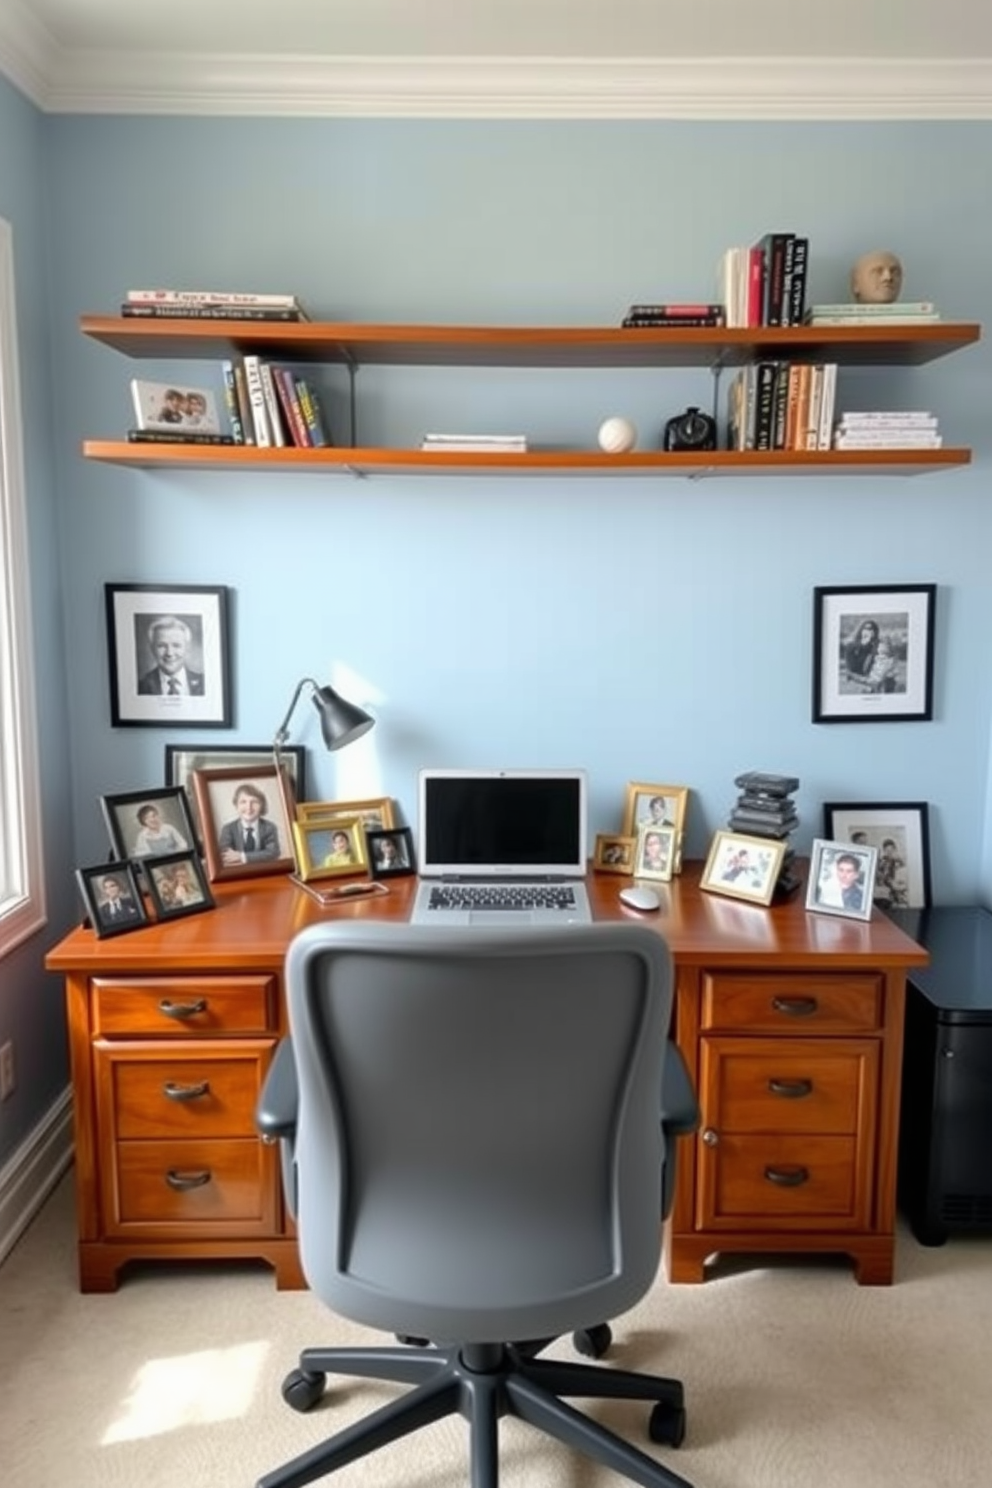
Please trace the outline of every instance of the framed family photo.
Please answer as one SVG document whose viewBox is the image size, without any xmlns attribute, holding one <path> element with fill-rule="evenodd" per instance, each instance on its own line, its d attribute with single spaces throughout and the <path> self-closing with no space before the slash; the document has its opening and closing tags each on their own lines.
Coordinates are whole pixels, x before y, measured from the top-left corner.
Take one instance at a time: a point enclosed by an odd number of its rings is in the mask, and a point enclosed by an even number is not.
<svg viewBox="0 0 992 1488">
<path fill-rule="evenodd" d="M 637 842 L 634 836 L 606 834 L 596 834 L 593 859 L 593 867 L 595 871 L 628 875 L 633 875 Z"/>
<path fill-rule="evenodd" d="M 293 836 L 296 853 L 298 875 L 303 882 L 363 873 L 368 870 L 369 860 L 365 832 L 360 819 L 356 815 L 329 821 L 302 822 L 298 820 L 293 823 Z"/>
<path fill-rule="evenodd" d="M 230 727 L 231 714 L 228 627 L 228 592 L 225 587 L 200 585 L 106 584 L 105 591 L 111 714 L 112 726 L 173 726 Z"/>
<path fill-rule="evenodd" d="M 101 805 L 115 857 L 136 859 L 188 851 L 196 847 L 196 838 L 186 793 L 180 786 L 164 789 L 160 787 L 143 791 L 103 795 Z"/>
<path fill-rule="evenodd" d="M 622 836 L 636 837 L 640 826 L 644 824 L 661 827 L 674 827 L 680 835 L 684 830 L 689 789 L 685 786 L 631 782 L 627 786 L 622 828 Z"/>
<path fill-rule="evenodd" d="M 678 831 L 673 825 L 655 826 L 649 822 L 642 822 L 638 829 L 635 852 L 634 875 L 639 878 L 666 881 L 671 879 L 675 866 Z"/>
<path fill-rule="evenodd" d="M 700 881 L 701 889 L 767 906 L 771 902 L 786 849 L 786 842 L 718 830 L 714 835 Z"/>
<path fill-rule="evenodd" d="M 391 830 L 374 830 L 366 832 L 366 836 L 371 872 L 374 879 L 410 875 L 416 871 L 415 867 L 412 831 L 408 828 L 398 828 Z"/>
<path fill-rule="evenodd" d="M 287 776 L 280 779 L 274 762 L 265 767 L 246 769 L 235 767 L 193 770 L 193 782 L 203 833 L 203 845 L 210 881 L 214 881 L 295 871 L 291 823 L 295 808 Z"/>
<path fill-rule="evenodd" d="M 899 803 L 825 803 L 823 807 L 823 829 L 826 838 L 858 846 L 870 846 L 878 851 L 873 894 L 874 903 L 883 908 L 927 908 L 931 902 L 928 802 Z"/>
<path fill-rule="evenodd" d="M 935 584 L 819 587 L 814 590 L 812 719 L 817 723 L 929 721 L 933 715 L 934 619 L 936 592 Z"/>
<path fill-rule="evenodd" d="M 149 924 L 150 920 L 138 886 L 134 863 L 122 860 L 76 869 L 76 880 L 92 928 L 100 939 L 140 928 Z"/>
<path fill-rule="evenodd" d="M 206 881 L 198 854 L 194 852 L 184 852 L 153 859 L 144 865 L 150 895 L 158 919 L 171 919 L 201 912 L 214 907 L 214 899 Z"/>
<path fill-rule="evenodd" d="M 272 745 L 242 746 L 187 744 L 166 744 L 165 749 L 165 780 L 167 785 L 181 788 L 185 791 L 198 841 L 202 843 L 203 836 L 192 778 L 193 772 L 199 769 L 235 768 L 245 771 L 264 769 L 274 763 Z M 306 792 L 306 747 L 285 745 L 280 750 L 281 760 L 292 788 L 294 801 L 303 800 Z"/>
<path fill-rule="evenodd" d="M 877 848 L 823 839 L 814 839 L 811 852 L 805 906 L 807 910 L 838 915 L 865 921 L 870 919 L 873 905 L 873 889 L 877 859 Z"/>
</svg>

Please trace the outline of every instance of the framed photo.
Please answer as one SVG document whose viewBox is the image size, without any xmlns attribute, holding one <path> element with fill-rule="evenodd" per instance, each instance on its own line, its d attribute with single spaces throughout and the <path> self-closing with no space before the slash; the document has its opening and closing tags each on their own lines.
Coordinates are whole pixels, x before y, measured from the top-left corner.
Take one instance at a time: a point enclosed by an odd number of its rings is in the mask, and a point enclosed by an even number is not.
<svg viewBox="0 0 992 1488">
<path fill-rule="evenodd" d="M 148 925 L 150 920 L 138 887 L 135 867 L 130 861 L 115 860 L 103 864 L 76 869 L 76 879 L 89 921 L 97 936 L 103 938 L 123 933 Z"/>
<path fill-rule="evenodd" d="M 360 819 L 356 815 L 328 821 L 302 822 L 298 820 L 293 823 L 293 835 L 296 851 L 298 875 L 304 882 L 367 872 L 369 864 L 365 833 Z"/>
<path fill-rule="evenodd" d="M 786 849 L 786 842 L 718 830 L 713 838 L 700 882 L 702 889 L 765 905 L 771 902 Z"/>
<path fill-rule="evenodd" d="M 172 726 L 230 727 L 230 678 L 228 652 L 228 592 L 225 587 L 196 585 L 106 584 L 105 599 L 109 662 L 111 717 L 113 726 Z"/>
<path fill-rule="evenodd" d="M 820 587 L 814 589 L 812 721 L 820 723 L 931 720 L 933 707 L 933 648 L 936 584 Z"/>
<path fill-rule="evenodd" d="M 166 432 L 188 431 L 217 434 L 222 432 L 214 392 L 211 388 L 131 379 L 131 390 L 137 429 Z"/>
<path fill-rule="evenodd" d="M 656 826 L 644 821 L 639 827 L 636 841 L 634 875 L 639 878 L 669 882 L 674 870 L 677 852 L 678 832 L 674 826 Z"/>
<path fill-rule="evenodd" d="M 203 845 L 210 881 L 295 871 L 291 825 L 294 806 L 288 779 L 280 780 L 274 762 L 266 766 L 248 770 L 235 767 L 193 770 L 192 776 L 203 832 Z"/>
<path fill-rule="evenodd" d="M 196 837 L 185 791 L 178 787 L 165 789 L 153 787 L 146 791 L 104 795 L 100 801 L 115 857 L 132 859 L 154 857 L 188 851 L 196 847 Z"/>
<path fill-rule="evenodd" d="M 873 893 L 874 903 L 883 908 L 928 908 L 931 902 L 928 802 L 904 803 L 824 803 L 824 837 L 851 845 L 874 847 L 878 853 Z"/>
<path fill-rule="evenodd" d="M 654 826 L 673 826 L 680 834 L 684 831 L 689 789 L 683 786 L 632 782 L 627 786 L 622 828 L 622 836 L 636 837 L 640 826 L 645 823 Z"/>
<path fill-rule="evenodd" d="M 873 890 L 878 852 L 876 848 L 816 838 L 812 844 L 805 906 L 807 910 L 838 915 L 866 921 L 872 916 Z"/>
<path fill-rule="evenodd" d="M 200 912 L 214 907 L 214 899 L 206 881 L 198 854 L 194 852 L 182 852 L 150 860 L 145 865 L 145 874 L 157 919 L 171 919 Z"/>
<path fill-rule="evenodd" d="M 375 830 L 365 832 L 367 841 L 372 877 L 378 879 L 412 874 L 416 872 L 412 833 L 410 828 L 398 828 L 391 830 Z"/>
<path fill-rule="evenodd" d="M 250 771 L 263 768 L 274 763 L 272 745 L 246 746 L 167 744 L 165 748 L 165 784 L 184 788 L 198 842 L 202 843 L 203 835 L 192 780 L 193 770 L 229 767 Z M 306 795 L 306 748 L 302 746 L 283 746 L 280 753 L 296 802 Z"/>
<path fill-rule="evenodd" d="M 346 817 L 358 816 L 366 831 L 392 830 L 396 826 L 392 798 L 376 798 L 367 800 L 332 802 L 300 802 L 296 811 L 296 819 L 301 822 L 331 821 Z"/>
<path fill-rule="evenodd" d="M 635 854 L 637 845 L 635 836 L 604 834 L 597 834 L 594 847 L 593 866 L 595 871 L 630 875 L 634 873 Z"/>
</svg>

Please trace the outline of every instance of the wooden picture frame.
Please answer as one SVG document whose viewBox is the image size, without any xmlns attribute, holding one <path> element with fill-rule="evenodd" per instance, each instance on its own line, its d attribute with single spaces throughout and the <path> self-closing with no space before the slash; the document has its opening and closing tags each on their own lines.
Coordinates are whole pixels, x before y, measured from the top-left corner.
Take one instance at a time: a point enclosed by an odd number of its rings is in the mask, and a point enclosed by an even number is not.
<svg viewBox="0 0 992 1488">
<path fill-rule="evenodd" d="M 297 864 L 297 874 L 303 882 L 367 873 L 369 868 L 369 859 L 365 833 L 361 819 L 357 815 L 309 822 L 293 821 L 292 828 Z"/>
<path fill-rule="evenodd" d="M 635 855 L 637 843 L 634 836 L 600 833 L 595 838 L 593 865 L 594 871 L 631 876 L 634 871 Z"/>
<path fill-rule="evenodd" d="M 184 788 L 186 793 L 197 841 L 202 845 L 203 833 L 192 780 L 193 770 L 230 767 L 250 771 L 274 764 L 273 745 L 245 745 L 165 744 L 164 775 L 166 785 Z M 281 747 L 281 759 L 287 773 L 295 802 L 304 799 L 306 794 L 307 752 L 305 746 L 286 746 Z"/>
<path fill-rule="evenodd" d="M 701 889 L 767 906 L 772 900 L 786 849 L 784 841 L 720 830 L 714 834 L 700 881 Z"/>
<path fill-rule="evenodd" d="M 814 589 L 812 722 L 818 723 L 846 723 L 927 721 L 933 718 L 934 630 L 937 585 L 931 584 L 821 586 Z"/>
<path fill-rule="evenodd" d="M 192 778 L 203 832 L 203 845 L 210 881 L 216 881 L 280 873 L 292 873 L 295 868 L 291 823 L 296 809 L 286 771 L 280 776 L 273 761 L 268 766 L 244 770 L 238 766 L 212 769 L 194 769 Z M 254 850 L 245 845 L 247 827 L 250 822 L 255 840 Z"/>
<path fill-rule="evenodd" d="M 191 850 L 149 859 L 143 866 L 150 896 L 158 919 L 167 920 L 202 912 L 215 906 L 215 901 L 207 883 L 198 853 Z"/>
<path fill-rule="evenodd" d="M 296 811 L 296 820 L 302 823 L 337 820 L 346 817 L 359 817 L 366 831 L 393 830 L 396 826 L 393 800 L 389 798 L 373 798 L 365 800 L 345 801 L 299 802 Z"/>
<path fill-rule="evenodd" d="M 873 847 L 817 838 L 812 842 L 805 908 L 809 911 L 831 914 L 864 921 L 871 919 L 878 850 Z"/>
<path fill-rule="evenodd" d="M 403 827 L 389 830 L 374 830 L 365 832 L 372 878 L 376 880 L 415 874 L 416 870 L 413 836 L 410 828 Z"/>
<path fill-rule="evenodd" d="M 636 838 L 640 824 L 645 823 L 655 826 L 673 826 L 679 834 L 684 834 L 689 790 L 686 786 L 630 782 L 627 786 L 621 831 L 622 835 Z"/>
<path fill-rule="evenodd" d="M 644 820 L 639 826 L 636 841 L 634 874 L 636 878 L 667 882 L 671 880 L 676 863 L 679 833 L 674 825 L 658 826 Z"/>
<path fill-rule="evenodd" d="M 224 585 L 105 584 L 105 606 L 108 648 L 111 723 L 115 727 L 229 727 L 231 718 L 231 687 L 229 657 L 228 590 Z M 177 690 L 174 696 L 167 690 L 174 685 Z"/>
<path fill-rule="evenodd" d="M 823 827 L 825 838 L 859 846 L 873 846 L 879 851 L 873 888 L 873 902 L 881 908 L 928 908 L 931 903 L 931 884 L 929 830 L 929 808 L 927 802 L 884 802 L 880 803 L 823 803 Z"/>
<path fill-rule="evenodd" d="M 185 789 L 177 786 L 105 795 L 101 797 L 101 807 L 107 827 L 114 856 L 119 859 L 142 859 L 189 851 L 196 846 L 197 838 Z"/>
<path fill-rule="evenodd" d="M 75 874 L 79 890 L 86 909 L 88 921 L 98 938 L 105 938 L 141 928 L 152 923 L 139 889 L 135 864 L 129 860 L 121 859 L 76 869 Z M 114 904 L 121 906 L 116 910 Z"/>
</svg>

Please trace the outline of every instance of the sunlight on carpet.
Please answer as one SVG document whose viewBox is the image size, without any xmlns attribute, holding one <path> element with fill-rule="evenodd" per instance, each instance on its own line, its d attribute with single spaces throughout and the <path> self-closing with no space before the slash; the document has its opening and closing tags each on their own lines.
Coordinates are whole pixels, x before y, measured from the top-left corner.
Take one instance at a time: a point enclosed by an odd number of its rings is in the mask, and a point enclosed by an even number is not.
<svg viewBox="0 0 992 1488">
<path fill-rule="evenodd" d="M 271 1345 L 265 1341 L 150 1360 L 138 1370 L 120 1416 L 112 1423 L 102 1438 L 102 1445 L 144 1439 L 189 1427 L 246 1417 L 256 1394 Z"/>
</svg>

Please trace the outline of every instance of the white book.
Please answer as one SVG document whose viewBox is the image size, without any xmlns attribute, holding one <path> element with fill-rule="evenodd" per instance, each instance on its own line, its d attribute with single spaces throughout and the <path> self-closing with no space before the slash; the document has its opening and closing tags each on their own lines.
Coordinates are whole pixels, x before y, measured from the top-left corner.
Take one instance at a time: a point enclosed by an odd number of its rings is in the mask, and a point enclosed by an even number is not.
<svg viewBox="0 0 992 1488">
<path fill-rule="evenodd" d="M 261 360 L 259 366 L 265 403 L 273 444 L 278 447 L 286 447 L 287 439 L 280 404 L 273 378 L 271 365 L 267 361 Z"/>
<path fill-rule="evenodd" d="M 833 446 L 838 449 L 869 448 L 941 448 L 943 443 L 942 436 L 935 434 L 912 433 L 846 434 L 837 433 Z"/>
<path fill-rule="evenodd" d="M 269 426 L 260 366 L 260 357 L 250 354 L 243 357 L 243 365 L 255 432 L 255 442 L 258 447 L 272 447 L 272 436 Z"/>
<path fill-rule="evenodd" d="M 215 395 L 211 389 L 172 383 L 162 383 L 133 378 L 130 383 L 137 429 L 177 433 L 185 432 L 219 434 L 221 429 Z"/>
<path fill-rule="evenodd" d="M 836 384 L 838 363 L 825 363 L 823 367 L 823 383 L 817 444 L 818 450 L 830 450 L 836 394 Z"/>
<path fill-rule="evenodd" d="M 822 402 L 824 375 L 824 365 L 815 363 L 811 370 L 806 428 L 803 432 L 803 447 L 807 450 L 816 450 L 818 446 L 820 413 Z"/>
<path fill-rule="evenodd" d="M 467 441 L 448 440 L 440 442 L 425 440 L 421 446 L 421 450 L 447 453 L 459 451 L 464 452 L 524 453 L 528 451 L 526 444 L 510 444 L 500 441 L 471 440 Z"/>
<path fill-rule="evenodd" d="M 295 309 L 299 306 L 295 296 L 284 294 L 264 294 L 194 290 L 190 291 L 162 289 L 136 289 L 127 291 L 125 298 L 128 303 L 141 304 L 188 305 L 224 305 L 280 309 Z"/>
<path fill-rule="evenodd" d="M 940 322 L 941 316 L 937 313 L 928 313 L 914 314 L 910 313 L 877 317 L 863 314 L 853 315 L 815 315 L 806 324 L 811 327 L 836 326 L 846 326 L 850 327 L 871 325 L 878 329 L 881 325 L 888 326 L 922 324 Z"/>
<path fill-rule="evenodd" d="M 885 427 L 893 425 L 919 427 L 925 428 L 936 427 L 938 420 L 932 413 L 921 411 L 849 411 L 841 414 L 841 423 L 848 427 Z"/>
<path fill-rule="evenodd" d="M 824 315 L 833 316 L 860 315 L 872 318 L 884 318 L 891 315 L 922 314 L 933 314 L 937 312 L 937 305 L 931 301 L 895 301 L 876 304 L 857 301 L 814 304 L 806 312 L 804 319 L 808 321 L 811 317 Z"/>
<path fill-rule="evenodd" d="M 522 434 L 487 434 L 465 433 L 429 433 L 424 436 L 424 443 L 446 443 L 454 441 L 464 444 L 468 443 L 483 442 L 493 444 L 526 445 L 527 437 Z"/>
</svg>

